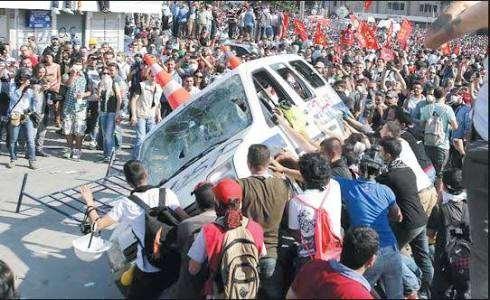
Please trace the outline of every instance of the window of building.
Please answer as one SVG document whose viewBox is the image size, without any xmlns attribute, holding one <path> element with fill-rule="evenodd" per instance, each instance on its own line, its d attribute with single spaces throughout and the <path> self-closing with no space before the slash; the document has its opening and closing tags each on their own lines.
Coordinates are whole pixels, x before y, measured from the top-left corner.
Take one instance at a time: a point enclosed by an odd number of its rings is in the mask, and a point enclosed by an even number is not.
<svg viewBox="0 0 490 300">
<path fill-rule="evenodd" d="M 401 11 L 405 10 L 405 3 L 399 2 L 389 2 L 387 3 L 388 9 L 392 10 L 396 10 Z"/>
<path fill-rule="evenodd" d="M 420 4 L 419 7 L 419 12 L 430 13 L 437 13 L 438 11 L 438 5 L 426 4 Z"/>
</svg>

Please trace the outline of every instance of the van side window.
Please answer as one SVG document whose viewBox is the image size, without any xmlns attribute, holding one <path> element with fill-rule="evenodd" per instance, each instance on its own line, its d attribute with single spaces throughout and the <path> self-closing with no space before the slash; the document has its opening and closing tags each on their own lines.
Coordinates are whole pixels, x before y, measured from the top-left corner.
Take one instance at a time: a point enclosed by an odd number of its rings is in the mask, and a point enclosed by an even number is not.
<svg viewBox="0 0 490 300">
<path fill-rule="evenodd" d="M 295 104 L 294 103 L 287 93 L 283 89 L 269 73 L 266 70 L 262 69 L 253 73 L 252 76 L 257 94 L 260 101 L 261 105 L 263 111 L 266 116 L 266 121 L 270 127 L 275 126 L 272 120 L 272 116 L 274 115 L 274 109 L 281 107 L 289 107 Z"/>
<path fill-rule="evenodd" d="M 313 97 L 312 93 L 307 87 L 305 83 L 290 69 L 286 65 L 279 63 L 280 64 L 275 64 L 270 67 L 279 74 L 295 91 L 304 101 L 307 101 Z"/>
<path fill-rule="evenodd" d="M 300 60 L 295 60 L 297 61 L 292 61 L 288 63 L 308 81 L 312 87 L 317 88 L 321 87 L 325 85 L 325 83 L 317 74 L 312 68 L 302 61 Z"/>
</svg>

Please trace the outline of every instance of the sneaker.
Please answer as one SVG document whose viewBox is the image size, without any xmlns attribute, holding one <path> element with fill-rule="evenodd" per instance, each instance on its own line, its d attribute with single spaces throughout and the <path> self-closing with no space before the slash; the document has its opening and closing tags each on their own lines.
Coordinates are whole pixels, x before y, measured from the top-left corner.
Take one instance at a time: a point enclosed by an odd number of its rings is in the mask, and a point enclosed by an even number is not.
<svg viewBox="0 0 490 300">
<path fill-rule="evenodd" d="M 65 8 L 63 8 L 62 11 L 69 14 L 74 14 L 74 13 L 71 9 Z"/>
<path fill-rule="evenodd" d="M 91 150 L 96 150 L 97 148 L 97 142 L 94 140 L 91 141 L 87 143 L 87 147 Z"/>
<path fill-rule="evenodd" d="M 16 165 L 16 161 L 14 160 L 9 160 L 11 161 L 7 164 L 7 168 L 11 169 L 15 167 Z"/>
<path fill-rule="evenodd" d="M 73 155 L 73 151 L 69 149 L 65 148 L 63 151 L 63 157 L 67 159 L 70 159 Z"/>
<path fill-rule="evenodd" d="M 110 161 L 110 157 L 107 157 L 107 156 L 103 158 L 103 162 L 105 163 L 109 163 Z"/>
<path fill-rule="evenodd" d="M 36 150 L 36 156 L 43 157 L 49 157 L 50 155 L 46 153 L 42 150 L 38 150 L 37 152 Z"/>
<path fill-rule="evenodd" d="M 73 152 L 73 160 L 78 161 L 80 160 L 81 155 L 81 151 L 78 149 L 74 149 Z"/>
<path fill-rule="evenodd" d="M 30 160 L 29 163 L 29 168 L 33 170 L 37 170 L 39 167 L 36 161 Z"/>
</svg>

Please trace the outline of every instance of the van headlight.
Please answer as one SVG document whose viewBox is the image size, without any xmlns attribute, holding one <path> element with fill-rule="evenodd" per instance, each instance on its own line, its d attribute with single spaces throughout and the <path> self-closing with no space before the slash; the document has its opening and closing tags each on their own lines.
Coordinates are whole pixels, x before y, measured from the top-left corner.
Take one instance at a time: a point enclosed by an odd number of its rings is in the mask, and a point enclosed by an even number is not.
<svg viewBox="0 0 490 300">
<path fill-rule="evenodd" d="M 213 183 L 213 184 L 219 181 L 220 179 L 225 178 L 237 178 L 237 174 L 232 160 L 230 159 L 216 168 L 207 176 L 206 181 Z"/>
</svg>

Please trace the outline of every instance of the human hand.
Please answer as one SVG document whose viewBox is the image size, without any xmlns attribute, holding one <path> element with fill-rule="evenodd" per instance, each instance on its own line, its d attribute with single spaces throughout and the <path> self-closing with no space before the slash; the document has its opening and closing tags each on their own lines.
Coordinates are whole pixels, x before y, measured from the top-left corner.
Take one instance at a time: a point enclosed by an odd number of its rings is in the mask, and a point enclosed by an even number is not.
<svg viewBox="0 0 490 300">
<path fill-rule="evenodd" d="M 116 113 L 116 124 L 118 125 L 122 122 L 122 118 L 120 114 L 118 113 Z"/>
<path fill-rule="evenodd" d="M 132 125 L 133 127 L 136 126 L 137 120 L 135 116 L 132 116 L 130 120 L 131 127 Z"/>
<path fill-rule="evenodd" d="M 271 171 L 279 173 L 284 173 L 285 169 L 277 160 L 273 159 L 270 163 L 269 168 Z"/>
<path fill-rule="evenodd" d="M 82 199 L 86 202 L 87 206 L 92 206 L 94 205 L 93 194 L 89 186 L 88 185 L 84 185 L 80 187 L 80 192 Z"/>
</svg>

